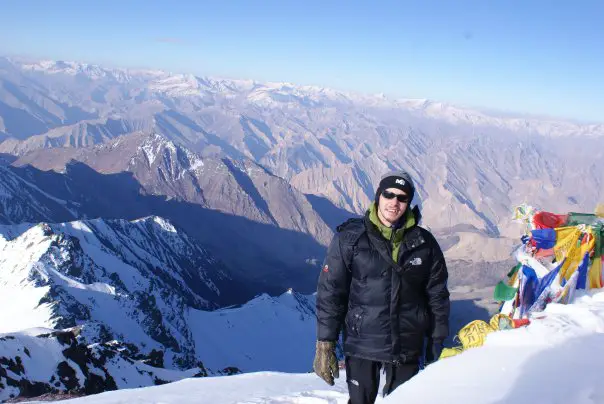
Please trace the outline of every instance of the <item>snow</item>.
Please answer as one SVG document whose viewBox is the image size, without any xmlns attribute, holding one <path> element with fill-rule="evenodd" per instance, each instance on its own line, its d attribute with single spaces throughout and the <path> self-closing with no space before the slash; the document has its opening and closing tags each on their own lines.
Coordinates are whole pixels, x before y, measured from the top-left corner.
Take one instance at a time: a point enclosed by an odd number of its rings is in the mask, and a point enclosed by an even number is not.
<svg viewBox="0 0 604 404">
<path fill-rule="evenodd" d="M 32 288 L 28 287 L 20 288 L 2 288 L 3 292 L 0 295 L 0 307 L 4 308 L 0 313 L 0 333 L 4 333 L 17 331 L 41 325 L 53 325 L 48 321 L 52 316 L 52 304 L 46 303 L 39 305 L 39 302 L 46 294 L 51 287 Z"/>
<path fill-rule="evenodd" d="M 34 282 L 27 279 L 27 273 L 39 270 L 37 263 L 44 251 L 50 244 L 50 240 L 44 237 L 41 227 L 25 225 L 22 226 L 6 226 L 2 232 L 7 235 L 8 241 L 0 236 L 0 267 L 2 271 L 0 275 L 0 308 L 0 333 L 6 332 L 17 331 L 22 329 L 40 326 L 52 326 L 48 320 L 52 314 L 52 304 L 39 304 L 40 300 L 48 291 L 50 287 L 34 287 Z M 21 235 L 17 236 L 20 231 L 25 231 Z"/>
<path fill-rule="evenodd" d="M 195 343 L 197 355 L 207 369 L 215 371 L 232 365 L 245 372 L 278 370 L 288 372 L 304 372 L 312 370 L 312 356 L 314 351 L 315 329 L 316 319 L 313 312 L 306 311 L 294 302 L 294 296 L 287 294 L 274 298 L 264 294 L 240 307 L 211 311 L 202 311 L 190 309 L 188 319 Z M 314 300 L 301 295 L 302 304 L 314 305 Z"/>
<path fill-rule="evenodd" d="M 151 288 L 152 279 L 145 273 L 140 271 L 140 267 L 151 265 L 165 269 L 181 288 L 187 288 L 186 284 L 179 275 L 186 257 L 200 257 L 202 250 L 191 250 L 192 245 L 184 238 L 165 219 L 150 217 L 132 222 L 115 220 L 108 224 L 104 220 L 79 221 L 68 223 L 37 225 L 29 229 L 25 226 L 4 226 L 0 231 L 6 236 L 0 237 L 0 305 L 0 332 L 16 332 L 24 328 L 39 327 L 55 327 L 62 316 L 75 316 L 78 321 L 83 319 L 70 307 L 77 302 L 85 307 L 92 320 L 101 322 L 121 340 L 134 343 L 142 350 L 161 349 L 162 345 L 153 339 L 144 328 L 147 314 L 141 310 L 136 300 L 139 293 L 153 294 L 153 301 L 165 319 L 171 319 L 174 323 L 162 322 L 181 344 L 193 344 L 173 325 L 182 325 L 185 314 L 178 299 L 180 291 L 173 290 L 167 297 Z M 65 263 L 69 263 L 72 259 L 82 264 L 86 280 L 60 270 Z M 126 290 L 109 279 L 111 272 L 118 274 Z M 61 296 L 41 305 L 40 301 L 47 301 L 52 290 Z M 166 365 L 171 363 L 167 352 Z M 62 239 L 68 244 L 60 244 Z M 208 278 L 209 286 L 214 286 Z M 69 245 L 80 247 L 72 249 Z"/>
<path fill-rule="evenodd" d="M 170 96 L 176 97 L 195 96 L 202 95 L 200 83 L 198 81 L 196 77 L 190 74 L 176 74 L 166 77 L 162 77 L 149 84 L 149 88 L 150 90 L 164 93 Z"/>
<path fill-rule="evenodd" d="M 69 203 L 63 199 L 57 198 L 40 189 L 37 185 L 27 180 L 21 176 L 17 176 L 11 171 L 0 166 L 0 171 L 2 174 L 2 180 L 7 183 L 0 187 L 0 197 L 15 198 L 15 188 L 26 192 L 27 188 L 31 193 L 31 190 L 59 204 L 66 206 Z M 8 184 L 12 188 L 7 189 Z"/>
<path fill-rule="evenodd" d="M 155 135 L 147 141 L 140 146 L 140 148 L 144 153 L 149 163 L 149 165 L 153 164 L 156 159 L 158 154 L 158 150 L 160 145 L 157 144 L 157 139 L 159 139 L 158 135 Z"/>
<path fill-rule="evenodd" d="M 175 161 L 179 160 L 178 153 L 185 153 L 189 165 L 183 164 L 184 169 L 175 175 L 176 179 L 181 179 L 187 173 L 191 173 L 194 175 L 204 169 L 204 163 L 200 156 L 185 148 L 178 146 L 173 142 L 158 134 L 153 132 L 139 147 L 150 166 L 154 164 L 157 159 L 167 152 L 170 152 L 170 160 Z M 169 169 L 174 169 L 174 167 L 170 167 Z"/>
<path fill-rule="evenodd" d="M 81 244 L 82 250 L 99 266 L 106 268 L 112 272 L 117 274 L 129 290 L 145 289 L 149 287 L 149 281 L 140 275 L 132 266 L 127 264 L 106 248 L 104 243 L 100 241 L 96 235 L 101 235 L 108 238 L 113 241 L 117 236 L 114 231 L 101 220 L 96 220 L 87 223 L 79 221 L 59 224 L 57 226 L 61 232 L 76 237 L 81 238 L 87 242 Z M 97 229 L 96 234 L 88 227 L 93 224 Z"/>
<path fill-rule="evenodd" d="M 9 337 L 0 337 L 5 339 L 0 346 L 0 357 L 14 357 L 18 355 L 21 359 L 24 367 L 27 371 L 27 377 L 31 380 L 48 380 L 49 376 L 53 374 L 57 368 L 58 363 L 65 359 L 61 351 L 66 348 L 54 339 L 44 338 L 39 338 L 28 333 L 20 334 L 13 334 Z M 25 353 L 26 348 L 30 354 Z"/>
<path fill-rule="evenodd" d="M 158 225 L 162 230 L 172 233 L 177 233 L 176 228 L 167 220 L 161 217 L 157 216 L 148 216 L 142 218 L 131 221 L 133 223 L 139 223 L 144 226 L 145 222 L 151 221 Z"/>
<path fill-rule="evenodd" d="M 59 380 L 57 369 L 59 364 L 64 361 L 74 372 L 82 388 L 86 379 L 82 369 L 72 360 L 65 356 L 66 346 L 61 344 L 55 336 L 40 336 L 44 334 L 48 334 L 54 330 L 40 329 L 30 329 L 8 335 L 0 333 L 0 358 L 22 363 L 23 369 L 17 373 L 7 369 L 7 376 L 18 381 L 24 379 L 34 382 L 49 383 L 50 379 Z M 165 381 L 174 381 L 193 376 L 199 369 L 192 369 L 184 372 L 166 369 L 155 368 L 140 362 L 132 362 L 123 358 L 119 355 L 113 355 L 105 357 L 106 361 L 103 365 L 113 377 L 119 389 L 153 385 L 156 377 Z M 9 386 L 5 388 L 0 388 L 0 402 L 10 397 L 10 395 L 19 393 L 18 389 Z M 87 366 L 88 372 L 104 377 L 104 371 L 93 364 L 88 362 Z M 96 348 L 99 344 L 93 344 L 92 349 Z M 7 382 L 0 377 L 2 384 Z M 6 366 L 6 362 L 2 363 Z"/>
<path fill-rule="evenodd" d="M 187 149 L 183 149 L 186 154 L 190 164 L 188 171 L 195 173 L 197 169 L 203 169 L 204 167 L 204 163 L 202 159 L 197 155 L 191 152 Z"/>
<path fill-rule="evenodd" d="M 260 372 L 258 373 L 220 377 L 213 377 L 194 379 L 186 379 L 166 385 L 150 387 L 146 389 L 137 389 L 109 392 L 74 400 L 66 400 L 65 402 L 100 404 L 110 403 L 115 404 L 160 403 L 239 404 L 266 403 L 298 403 L 302 404 L 321 403 L 346 403 L 347 399 L 345 382 L 341 376 L 336 386 L 329 390 L 325 389 L 325 383 L 312 374 L 301 375 L 271 372 Z"/>
<path fill-rule="evenodd" d="M 378 396 L 377 403 L 405 403 L 409 402 L 458 404 L 477 403 L 499 403 L 530 404 L 562 403 L 585 404 L 604 403 L 604 385 L 601 381 L 604 365 L 601 353 L 604 345 L 604 289 L 587 292 L 577 292 L 575 302 L 569 305 L 549 304 L 545 311 L 534 316 L 529 326 L 523 328 L 496 332 L 489 335 L 484 346 L 471 349 L 459 355 L 442 360 L 430 366 L 385 398 Z M 330 387 L 312 373 L 300 374 L 261 372 L 230 376 L 187 379 L 161 386 L 111 392 L 67 401 L 76 404 L 160 403 L 233 404 L 322 404 L 343 404 L 347 402 L 345 374 L 342 370 L 335 386 Z"/>
</svg>

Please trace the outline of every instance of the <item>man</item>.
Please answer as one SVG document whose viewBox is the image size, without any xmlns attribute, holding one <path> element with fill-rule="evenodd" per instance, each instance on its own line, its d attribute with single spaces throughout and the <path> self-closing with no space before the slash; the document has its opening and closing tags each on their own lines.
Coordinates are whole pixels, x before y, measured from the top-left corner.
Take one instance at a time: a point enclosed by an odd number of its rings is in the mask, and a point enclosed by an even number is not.
<svg viewBox="0 0 604 404">
<path fill-rule="evenodd" d="M 339 375 L 335 347 L 341 329 L 343 334 L 346 373 L 350 404 L 375 403 L 380 381 L 380 370 L 385 367 L 386 379 L 382 395 L 386 395 L 418 373 L 422 358 L 427 365 L 438 359 L 443 347 L 443 340 L 448 336 L 450 304 L 447 284 L 448 274 L 443 254 L 436 240 L 430 232 L 418 226 L 420 215 L 418 206 L 410 210 L 410 203 L 415 193 L 415 187 L 409 174 L 404 171 L 388 173 L 382 177 L 376 192 L 374 201 L 363 218 L 351 219 L 339 226 L 329 248 L 319 278 L 317 292 L 317 333 L 316 354 L 313 364 L 313 370 L 331 386 Z M 426 336 L 428 340 L 425 357 L 423 353 Z"/>
</svg>

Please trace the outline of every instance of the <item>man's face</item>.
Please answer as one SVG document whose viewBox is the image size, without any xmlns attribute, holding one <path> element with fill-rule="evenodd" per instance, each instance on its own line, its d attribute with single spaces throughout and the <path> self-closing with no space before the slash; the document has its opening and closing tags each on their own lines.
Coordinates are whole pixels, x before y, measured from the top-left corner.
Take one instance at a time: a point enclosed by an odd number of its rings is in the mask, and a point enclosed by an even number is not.
<svg viewBox="0 0 604 404">
<path fill-rule="evenodd" d="M 404 213 L 409 203 L 408 196 L 402 191 L 396 188 L 388 188 L 381 193 L 379 198 L 378 217 L 383 224 L 387 226 L 390 226 L 399 220 Z M 399 201 L 397 198 L 402 198 L 404 202 Z"/>
</svg>

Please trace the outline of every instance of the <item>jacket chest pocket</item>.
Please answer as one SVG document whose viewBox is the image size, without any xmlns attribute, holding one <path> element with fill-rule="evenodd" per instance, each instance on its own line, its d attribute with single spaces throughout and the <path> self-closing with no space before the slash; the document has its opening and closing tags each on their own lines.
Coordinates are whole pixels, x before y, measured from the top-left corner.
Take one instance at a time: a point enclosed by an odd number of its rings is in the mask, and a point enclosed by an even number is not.
<svg viewBox="0 0 604 404">
<path fill-rule="evenodd" d="M 421 288 L 429 280 L 431 261 L 426 253 L 420 250 L 410 254 L 408 257 L 405 257 L 404 270 L 404 276 L 408 283 L 409 283 L 414 287 Z"/>
<path fill-rule="evenodd" d="M 384 271 L 388 269 L 390 265 L 383 259 L 378 251 L 369 247 L 357 247 L 352 267 L 352 277 L 364 281 L 368 278 L 379 278 L 384 276 Z"/>
</svg>

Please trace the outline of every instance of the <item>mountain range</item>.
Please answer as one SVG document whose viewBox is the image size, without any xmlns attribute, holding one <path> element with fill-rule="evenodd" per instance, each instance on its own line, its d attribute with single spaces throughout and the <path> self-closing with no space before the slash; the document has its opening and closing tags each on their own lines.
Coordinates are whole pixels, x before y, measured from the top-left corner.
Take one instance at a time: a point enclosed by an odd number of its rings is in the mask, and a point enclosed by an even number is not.
<svg viewBox="0 0 604 404">
<path fill-rule="evenodd" d="M 264 292 L 282 292 L 290 287 L 311 291 L 316 281 L 316 265 L 308 264 L 319 260 L 333 232 L 320 216 L 330 217 L 327 221 L 345 217 L 345 213 L 323 198 L 310 198 L 295 189 L 284 180 L 267 172 L 264 168 L 249 160 L 240 161 L 227 158 L 200 158 L 161 135 L 133 133 L 90 148 L 48 149 L 34 151 L 2 168 L 8 173 L 0 181 L 0 188 L 6 182 L 5 203 L 0 198 L 0 215 L 6 223 L 49 221 L 60 222 L 82 218 L 116 218 L 133 219 L 153 215 L 164 217 L 207 246 L 235 271 L 247 280 L 250 295 Z M 21 206 L 45 206 L 45 212 L 22 211 Z M 313 203 L 321 206 L 313 209 Z"/>
<path fill-rule="evenodd" d="M 389 99 L 382 95 L 362 95 L 311 86 L 213 78 L 154 70 L 108 68 L 84 63 L 0 57 L 0 308 L 0 399 L 60 392 L 87 394 L 118 388 L 159 384 L 188 377 L 266 370 L 308 372 L 314 342 L 314 292 L 319 268 L 336 226 L 352 216 L 362 215 L 374 198 L 374 189 L 383 172 L 404 168 L 414 177 L 423 225 L 434 232 L 447 258 L 454 298 L 452 330 L 477 317 L 485 317 L 495 309 L 488 290 L 514 264 L 509 256 L 523 229 L 511 220 L 514 208 L 523 202 L 553 212 L 592 211 L 601 198 L 604 126 L 541 118 L 504 116 L 425 100 Z"/>
<path fill-rule="evenodd" d="M 575 123 L 551 119 L 502 116 L 425 100 L 392 100 L 380 95 L 361 95 L 310 86 L 212 78 L 153 70 L 136 70 L 108 68 L 83 63 L 59 61 L 32 61 L 16 58 L 3 58 L 0 62 L 0 133 L 4 140 L 0 145 L 0 152 L 23 158 L 24 163 L 56 168 L 55 157 L 25 156 L 43 149 L 70 149 L 102 144 L 135 132 L 160 134 L 173 143 L 202 158 L 228 158 L 249 166 L 254 163 L 311 198 L 322 197 L 339 209 L 361 215 L 373 198 L 374 187 L 381 174 L 387 170 L 402 168 L 410 172 L 418 184 L 418 203 L 422 205 L 425 225 L 440 232 L 451 258 L 475 261 L 497 261 L 507 256 L 510 237 L 515 237 L 519 227 L 510 223 L 513 206 L 528 201 L 551 211 L 592 210 L 601 198 L 601 137 L 604 133 L 604 125 Z M 305 222 L 315 228 L 313 236 L 323 246 L 330 235 L 310 218 Z M 232 194 L 216 197 L 220 202 L 217 210 L 232 211 Z M 258 214 L 237 212 L 256 221 Z M 471 247 L 478 243 L 485 247 L 480 251 Z M 106 166 L 117 168 L 119 164 L 104 162 Z"/>
</svg>

